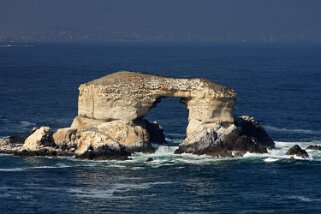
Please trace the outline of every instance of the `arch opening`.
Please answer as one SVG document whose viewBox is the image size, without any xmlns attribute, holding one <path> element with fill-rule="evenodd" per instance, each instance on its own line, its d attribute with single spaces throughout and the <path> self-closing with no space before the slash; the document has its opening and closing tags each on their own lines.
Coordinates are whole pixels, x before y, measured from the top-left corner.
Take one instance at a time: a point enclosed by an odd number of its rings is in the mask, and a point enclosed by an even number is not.
<svg viewBox="0 0 321 214">
<path fill-rule="evenodd" d="M 186 137 L 186 130 L 188 123 L 188 109 L 187 109 L 183 99 L 178 97 L 173 97 L 168 96 L 164 97 L 161 97 L 154 105 L 149 111 L 147 115 L 143 118 L 151 122 L 155 121 L 163 127 L 165 136 L 167 141 L 169 145 L 176 145 L 182 142 Z"/>
</svg>

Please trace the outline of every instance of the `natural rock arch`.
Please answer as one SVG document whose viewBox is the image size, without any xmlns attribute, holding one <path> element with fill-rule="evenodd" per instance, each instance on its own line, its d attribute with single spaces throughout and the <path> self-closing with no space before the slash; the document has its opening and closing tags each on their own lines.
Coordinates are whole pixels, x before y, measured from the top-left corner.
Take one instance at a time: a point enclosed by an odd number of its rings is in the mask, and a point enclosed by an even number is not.
<svg viewBox="0 0 321 214">
<path fill-rule="evenodd" d="M 206 129 L 216 127 L 218 123 L 227 125 L 234 123 L 233 110 L 236 95 L 234 91 L 228 87 L 199 78 L 190 79 L 182 78 L 169 78 L 133 72 L 124 71 L 120 71 L 81 85 L 79 89 L 80 91 L 78 106 L 78 116 L 103 121 L 110 121 L 119 120 L 127 122 L 131 122 L 144 117 L 155 104 L 163 97 L 180 97 L 186 105 L 189 112 L 188 117 L 188 124 L 186 132 L 187 138 L 196 132 L 202 131 Z"/>
<path fill-rule="evenodd" d="M 182 141 L 181 140 L 186 138 L 186 130 L 188 123 L 188 110 L 186 105 L 186 101 L 181 98 L 175 97 L 163 97 L 150 109 L 148 113 L 144 118 L 149 121 L 153 121 L 155 123 L 159 123 L 164 130 L 165 135 L 171 139 L 172 138 L 168 136 L 175 136 L 178 138 L 174 141 L 178 140 Z"/>
<path fill-rule="evenodd" d="M 242 156 L 245 152 L 266 153 L 268 149 L 274 148 L 274 142 L 260 125 L 249 116 L 233 117 L 233 109 L 237 95 L 232 89 L 205 79 L 196 78 L 192 79 L 181 78 L 170 78 L 132 72 L 120 71 L 81 85 L 79 91 L 78 114 L 70 127 L 58 129 L 54 134 L 48 127 L 36 128 L 30 135 L 23 137 L 12 137 L 0 142 L 0 153 L 12 153 L 16 155 L 30 155 L 75 156 L 79 158 L 100 159 L 127 159 L 131 152 L 140 151 L 154 151 L 150 143 L 161 143 L 165 141 L 163 131 L 157 123 L 151 123 L 143 118 L 157 102 L 164 97 L 177 97 L 183 100 L 188 110 L 188 125 L 186 129 L 186 138 L 179 146 L 175 153 L 183 153 L 204 154 L 222 157 Z"/>
<path fill-rule="evenodd" d="M 142 118 L 164 97 L 178 97 L 185 103 L 188 110 L 188 125 L 186 129 L 186 138 L 180 145 L 176 153 L 182 153 L 207 154 L 215 156 L 233 156 L 232 151 L 247 152 L 267 152 L 267 148 L 274 148 L 274 142 L 259 124 L 250 117 L 234 118 L 233 111 L 236 100 L 236 94 L 232 89 L 205 79 L 197 78 L 190 79 L 182 78 L 171 78 L 126 71 L 120 71 L 89 82 L 81 85 L 79 89 L 78 114 L 71 127 L 78 130 L 79 136 L 77 152 L 83 154 L 90 148 L 98 148 L 105 144 L 112 145 L 112 142 L 117 142 L 128 151 L 146 151 L 151 149 L 151 142 L 161 142 L 165 140 L 164 134 L 157 124 L 152 124 Z"/>
</svg>

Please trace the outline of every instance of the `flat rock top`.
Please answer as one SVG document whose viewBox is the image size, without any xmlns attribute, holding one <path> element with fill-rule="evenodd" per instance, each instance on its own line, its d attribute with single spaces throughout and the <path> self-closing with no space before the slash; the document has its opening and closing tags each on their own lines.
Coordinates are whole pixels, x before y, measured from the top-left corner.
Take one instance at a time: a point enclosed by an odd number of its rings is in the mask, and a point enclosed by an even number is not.
<svg viewBox="0 0 321 214">
<path fill-rule="evenodd" d="M 217 93 L 221 94 L 222 97 L 230 98 L 234 98 L 237 94 L 232 89 L 223 85 L 215 83 L 209 80 L 201 78 L 174 78 L 164 77 L 136 72 L 124 71 L 120 71 L 115 73 L 110 74 L 84 84 L 81 86 L 94 86 L 102 88 L 116 88 L 121 91 L 124 90 L 147 89 L 148 90 L 168 90 L 189 91 L 193 90 L 200 91 L 205 91 Z"/>
</svg>

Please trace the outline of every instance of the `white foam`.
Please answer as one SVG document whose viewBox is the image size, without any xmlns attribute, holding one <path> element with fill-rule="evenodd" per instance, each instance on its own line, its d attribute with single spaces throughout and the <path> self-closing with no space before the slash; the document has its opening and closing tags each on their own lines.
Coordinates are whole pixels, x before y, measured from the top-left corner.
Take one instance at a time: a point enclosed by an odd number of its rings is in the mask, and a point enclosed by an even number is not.
<svg viewBox="0 0 321 214">
<path fill-rule="evenodd" d="M 122 165 L 115 164 L 112 164 L 104 166 L 105 167 L 120 168 L 126 168 L 126 166 Z"/>
<path fill-rule="evenodd" d="M 265 158 L 264 161 L 267 162 L 274 162 L 280 160 L 276 158 Z"/>
<path fill-rule="evenodd" d="M 1 167 L 0 172 L 12 172 L 25 171 L 25 168 L 6 168 L 8 169 L 4 168 L 2 168 Z"/>
<path fill-rule="evenodd" d="M 130 191 L 134 190 L 147 189 L 153 187 L 151 186 L 160 185 L 165 185 L 173 183 L 171 182 L 150 182 L 146 183 L 115 183 L 108 187 L 110 188 L 104 190 L 100 189 L 93 188 L 87 189 L 89 188 L 73 188 L 67 189 L 67 192 L 72 193 L 74 196 L 82 198 L 114 198 L 112 199 L 118 198 L 122 198 L 127 197 L 125 198 L 132 197 L 138 197 L 136 196 L 115 196 L 115 192 L 116 193 L 122 194 L 121 193 Z"/>
<path fill-rule="evenodd" d="M 37 124 L 27 121 L 20 121 L 21 128 L 22 127 L 27 127 L 34 126 Z"/>
<path fill-rule="evenodd" d="M 182 154 L 174 154 L 174 152 L 179 146 L 169 146 L 163 145 L 159 146 L 155 153 L 150 154 L 140 153 L 134 153 L 132 156 L 132 163 L 136 163 L 145 164 L 154 168 L 171 165 L 182 164 L 194 164 L 198 165 L 211 164 L 220 161 L 246 159 L 260 159 L 267 163 L 271 163 L 276 161 L 288 159 L 292 159 L 314 161 L 321 161 L 321 151 L 313 150 L 307 150 L 310 158 L 304 158 L 296 156 L 292 156 L 286 155 L 287 150 L 296 144 L 304 149 L 310 145 L 314 145 L 320 143 L 319 141 L 306 142 L 284 142 L 276 141 L 275 144 L 276 148 L 268 151 L 268 153 L 259 154 L 246 152 L 243 157 L 237 158 L 217 158 L 205 155 L 197 155 L 184 153 Z M 153 161 L 147 162 L 145 161 L 149 158 L 153 158 Z M 135 167 L 134 170 L 138 170 Z"/>
<path fill-rule="evenodd" d="M 135 170 L 142 170 L 146 168 L 144 167 L 133 167 L 130 169 Z"/>
<path fill-rule="evenodd" d="M 5 48 L 14 47 L 16 45 L 7 44 L 3 44 L 5 45 L 0 45 L 0 48 Z"/>
<path fill-rule="evenodd" d="M 303 196 L 290 196 L 286 197 L 289 199 L 293 199 L 298 200 L 304 202 L 321 202 L 321 199 L 317 198 L 310 198 Z"/>
<path fill-rule="evenodd" d="M 43 166 L 31 167 L 27 167 L 11 168 L 0 168 L 0 172 L 12 172 L 27 171 L 37 169 L 51 169 L 68 168 L 73 166 L 64 165 L 60 164 L 62 165 L 48 166 Z"/>
</svg>

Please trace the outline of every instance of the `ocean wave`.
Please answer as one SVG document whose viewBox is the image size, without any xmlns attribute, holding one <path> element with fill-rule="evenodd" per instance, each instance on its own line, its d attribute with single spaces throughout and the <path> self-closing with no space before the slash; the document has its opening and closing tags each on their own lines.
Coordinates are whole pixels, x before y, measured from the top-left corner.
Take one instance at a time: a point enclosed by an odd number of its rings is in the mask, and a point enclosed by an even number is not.
<svg viewBox="0 0 321 214">
<path fill-rule="evenodd" d="M 60 164 L 58 165 L 52 166 L 42 166 L 30 167 L 26 167 L 10 168 L 0 168 L 0 172 L 13 172 L 28 171 L 38 169 L 53 169 L 68 168 L 73 166 L 71 166 Z"/>
<path fill-rule="evenodd" d="M 319 198 L 310 198 L 303 196 L 289 196 L 286 198 L 291 199 L 292 199 L 304 202 L 321 202 L 321 199 Z"/>
<path fill-rule="evenodd" d="M 0 45 L 0 48 L 4 48 L 15 47 L 17 45 L 7 44 L 3 44 L 5 45 Z"/>
<path fill-rule="evenodd" d="M 20 123 L 20 127 L 23 127 L 28 128 L 32 126 L 35 126 L 37 124 L 32 122 L 26 121 L 20 121 L 19 125 Z"/>
<path fill-rule="evenodd" d="M 20 133 L 32 131 L 31 130 L 35 125 L 36 127 L 36 123 L 35 123 L 28 121 L 23 120 L 21 121 L 12 121 L 8 119 L 4 118 L 1 118 L 0 121 L 0 131 L 4 133 Z M 3 136 L 1 137 L 5 137 L 7 136 Z"/>
<path fill-rule="evenodd" d="M 103 167 L 107 167 L 120 168 L 126 168 L 126 166 L 122 165 L 114 164 L 110 164 L 112 165 L 107 165 Z"/>
<path fill-rule="evenodd" d="M 266 162 L 274 162 L 280 160 L 280 159 L 275 158 L 271 158 L 269 157 L 263 160 Z"/>
<path fill-rule="evenodd" d="M 148 189 L 156 185 L 166 185 L 174 183 L 172 182 L 149 182 L 145 183 L 115 183 L 109 186 L 109 188 L 104 190 L 103 189 L 89 188 L 73 188 L 67 189 L 67 192 L 72 194 L 73 196 L 81 198 L 111 198 L 115 199 L 116 198 L 127 198 L 138 197 L 136 196 L 132 196 L 128 195 L 124 196 L 121 196 L 121 193 L 137 190 Z"/>
<path fill-rule="evenodd" d="M 282 128 L 266 125 L 264 125 L 264 127 L 267 131 L 268 130 L 276 132 L 293 133 L 309 134 L 312 135 L 321 135 L 321 131 L 312 130 L 304 129 L 294 129 Z"/>
</svg>

